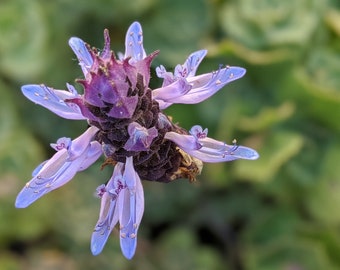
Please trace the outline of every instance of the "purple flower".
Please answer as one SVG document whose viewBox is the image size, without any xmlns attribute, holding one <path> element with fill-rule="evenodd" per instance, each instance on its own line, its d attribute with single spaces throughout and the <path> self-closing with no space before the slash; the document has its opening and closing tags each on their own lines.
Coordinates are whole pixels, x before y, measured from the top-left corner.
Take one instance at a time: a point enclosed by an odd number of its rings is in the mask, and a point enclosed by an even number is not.
<svg viewBox="0 0 340 270">
<path fill-rule="evenodd" d="M 47 193 L 69 182 L 77 172 L 86 169 L 103 155 L 105 159 L 103 166 L 113 166 L 113 173 L 108 182 L 99 186 L 96 190 L 96 194 L 101 200 L 99 219 L 92 234 L 91 251 L 95 256 L 101 252 L 113 228 L 119 223 L 121 249 L 126 258 L 131 259 L 135 253 L 137 242 L 137 233 L 144 210 L 144 197 L 141 179 L 166 183 L 181 178 L 186 178 L 193 182 L 200 173 L 204 162 L 221 162 L 242 159 L 254 160 L 258 158 L 257 152 L 251 148 L 236 145 L 236 141 L 231 145 L 207 137 L 209 131 L 195 124 L 189 132 L 172 122 L 162 110 L 176 103 L 191 104 L 198 103 L 210 97 L 228 83 L 240 78 L 246 73 L 244 68 L 227 66 L 210 73 L 196 75 L 197 68 L 206 54 L 206 50 L 197 51 L 190 55 L 183 65 L 177 65 L 173 73 L 169 72 L 162 66 L 156 68 L 157 76 L 164 79 L 161 87 L 153 90 L 149 87 L 151 62 L 157 56 L 158 50 L 148 55 L 144 51 L 142 29 L 137 21 L 130 26 L 126 35 L 126 47 L 125 54 L 119 54 L 118 59 L 110 49 L 110 38 L 107 30 L 104 31 L 105 47 L 100 53 L 78 38 L 71 38 L 69 44 L 77 57 L 85 78 L 77 80 L 84 88 L 83 94 L 79 94 L 73 86 L 67 84 L 67 90 L 58 90 L 42 85 L 26 85 L 22 87 L 23 94 L 32 101 L 48 109 L 63 118 L 77 120 L 86 120 L 90 127 L 80 136 L 73 140 L 63 136 L 50 146 L 57 151 L 52 158 L 42 163 L 33 171 L 32 178 L 18 195 L 15 205 L 19 208 L 26 207 Z"/>
</svg>

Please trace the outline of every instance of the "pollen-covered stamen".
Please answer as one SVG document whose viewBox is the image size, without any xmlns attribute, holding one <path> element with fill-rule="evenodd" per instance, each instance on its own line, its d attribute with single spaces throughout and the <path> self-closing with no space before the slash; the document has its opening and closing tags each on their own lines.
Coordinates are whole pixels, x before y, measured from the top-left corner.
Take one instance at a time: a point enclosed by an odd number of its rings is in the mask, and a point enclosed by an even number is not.
<svg viewBox="0 0 340 270">
<path fill-rule="evenodd" d="M 56 143 L 51 143 L 50 146 L 57 151 L 59 151 L 63 149 L 68 149 L 70 146 L 72 142 L 73 141 L 69 138 L 63 137 L 61 138 L 59 138 Z"/>
<path fill-rule="evenodd" d="M 233 143 L 233 147 L 223 154 L 226 155 L 233 155 L 235 151 L 239 148 L 239 145 L 237 145 L 237 140 L 235 139 L 231 142 Z"/>
<path fill-rule="evenodd" d="M 128 151 L 145 151 L 149 149 L 153 140 L 153 139 L 157 137 L 158 133 L 157 129 L 154 127 L 147 129 L 136 122 L 133 122 L 129 124 L 128 128 L 128 132 L 130 136 L 125 145 L 124 144 L 124 149 Z"/>
</svg>

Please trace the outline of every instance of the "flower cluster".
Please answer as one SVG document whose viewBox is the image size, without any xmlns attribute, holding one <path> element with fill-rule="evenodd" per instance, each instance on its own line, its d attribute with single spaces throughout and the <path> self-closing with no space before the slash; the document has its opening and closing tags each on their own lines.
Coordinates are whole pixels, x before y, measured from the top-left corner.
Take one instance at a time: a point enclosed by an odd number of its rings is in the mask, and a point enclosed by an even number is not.
<svg viewBox="0 0 340 270">
<path fill-rule="evenodd" d="M 72 179 L 77 172 L 84 170 L 104 155 L 105 160 L 103 165 L 114 167 L 112 176 L 106 184 L 100 185 L 97 189 L 97 194 L 101 199 L 99 219 L 92 234 L 91 251 L 95 256 L 101 252 L 113 228 L 119 223 L 120 241 L 122 252 L 126 258 L 131 259 L 136 251 L 137 233 L 144 210 L 144 197 L 141 179 L 150 181 L 169 182 L 179 178 L 186 178 L 192 181 L 201 173 L 203 162 L 221 162 L 239 159 L 248 159 L 253 160 L 258 158 L 257 152 L 252 149 L 234 144 L 230 145 L 207 137 L 208 130 L 196 125 L 189 132 L 172 122 L 163 110 L 175 103 L 192 104 L 200 102 L 208 98 L 230 82 L 242 77 L 245 73 L 245 69 L 238 67 L 220 67 L 217 71 L 196 76 L 196 70 L 207 52 L 203 50 L 192 53 L 183 64 L 176 67 L 173 73 L 161 66 L 156 69 L 157 76 L 163 79 L 162 87 L 153 90 L 149 88 L 151 62 L 159 51 L 147 55 L 143 47 L 143 38 L 141 26 L 135 21 L 126 32 L 126 52 L 116 57 L 110 49 L 110 41 L 108 31 L 104 31 L 105 44 L 102 51 L 96 51 L 79 38 L 71 37 L 69 44 L 76 55 L 85 78 L 77 80 L 84 88 L 84 93 L 80 95 L 72 85 L 67 84 L 68 90 L 57 90 L 44 85 L 26 85 L 22 87 L 23 94 L 32 101 L 46 108 L 61 117 L 74 120 L 86 120 L 89 126 L 87 130 L 76 139 L 60 138 L 56 143 L 51 145 L 56 151 L 53 157 L 39 165 L 33 172 L 33 178 L 29 181 L 18 195 L 15 205 L 19 208 L 26 207 L 47 193 L 60 187 Z"/>
</svg>

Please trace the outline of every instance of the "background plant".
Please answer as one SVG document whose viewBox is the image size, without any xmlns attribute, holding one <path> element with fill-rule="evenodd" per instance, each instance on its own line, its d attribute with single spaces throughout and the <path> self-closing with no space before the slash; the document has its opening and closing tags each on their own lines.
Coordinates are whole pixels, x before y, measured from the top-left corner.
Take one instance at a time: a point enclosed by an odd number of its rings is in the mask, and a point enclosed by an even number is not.
<svg viewBox="0 0 340 270">
<path fill-rule="evenodd" d="M 79 1 L 8 0 L 0 2 L 0 255 L 0 269 L 95 269 L 251 269 L 338 269 L 340 265 L 340 169 L 339 165 L 340 155 L 340 7 L 336 0 L 311 1 L 189 0 L 149 0 L 125 1 L 117 0 Z M 183 62 L 192 51 L 205 48 L 210 51 L 199 69 L 206 72 L 220 64 L 239 65 L 248 69 L 245 77 L 229 85 L 212 98 L 195 106 L 175 106 L 167 111 L 184 127 L 190 128 L 191 123 L 205 123 L 211 136 L 230 143 L 236 137 L 239 143 L 258 149 L 261 156 L 260 160 L 206 165 L 197 185 L 180 180 L 171 184 L 145 183 L 146 211 L 140 232 L 138 252 L 132 261 L 126 261 L 120 253 L 117 241 L 110 241 L 103 254 L 97 257 L 90 256 L 89 235 L 96 221 L 100 202 L 90 196 L 103 179 L 108 179 L 110 169 L 99 172 L 100 162 L 59 190 L 23 211 L 14 208 L 14 200 L 23 183 L 30 179 L 31 170 L 42 160 L 49 157 L 51 153 L 45 146 L 62 136 L 74 137 L 86 128 L 83 123 L 65 121 L 32 104 L 22 96 L 20 89 L 21 84 L 42 82 L 62 88 L 81 74 L 67 41 L 72 36 L 77 36 L 99 48 L 103 46 L 102 33 L 104 28 L 109 28 L 114 50 L 123 50 L 124 35 L 128 25 L 136 19 L 143 24 L 145 49 L 149 53 L 160 48 L 161 52 L 154 65 L 174 66 Z"/>
</svg>

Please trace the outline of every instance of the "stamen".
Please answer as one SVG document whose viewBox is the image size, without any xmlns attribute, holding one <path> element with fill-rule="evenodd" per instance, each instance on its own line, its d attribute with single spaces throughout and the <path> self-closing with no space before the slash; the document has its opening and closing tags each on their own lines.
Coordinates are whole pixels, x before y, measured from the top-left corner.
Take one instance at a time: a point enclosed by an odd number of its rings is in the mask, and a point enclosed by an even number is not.
<svg viewBox="0 0 340 270">
<path fill-rule="evenodd" d="M 233 147 L 231 150 L 231 152 L 233 152 L 237 150 L 239 146 L 237 144 L 237 140 L 235 139 L 234 138 L 232 142 L 234 146 Z"/>
<path fill-rule="evenodd" d="M 233 139 L 232 144 L 233 142 L 233 147 L 228 151 L 227 151 L 223 154 L 223 158 L 225 158 L 226 155 L 233 155 L 235 151 L 239 148 L 239 145 L 237 145 L 237 140 L 235 139 Z"/>
</svg>

